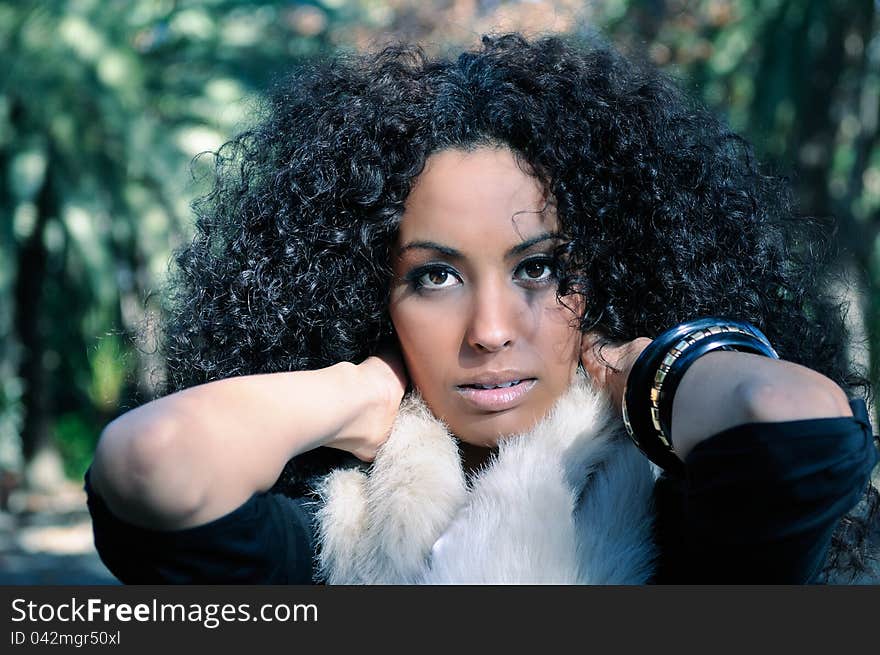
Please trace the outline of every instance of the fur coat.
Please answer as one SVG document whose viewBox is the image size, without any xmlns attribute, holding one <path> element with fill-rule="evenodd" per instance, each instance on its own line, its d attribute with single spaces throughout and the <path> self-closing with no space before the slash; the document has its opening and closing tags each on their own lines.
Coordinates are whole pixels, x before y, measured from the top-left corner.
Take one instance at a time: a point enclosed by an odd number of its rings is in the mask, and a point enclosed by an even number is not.
<svg viewBox="0 0 880 655">
<path fill-rule="evenodd" d="M 652 576 L 654 558 L 652 492 L 655 477 L 653 467 L 627 438 L 620 420 L 615 417 L 606 396 L 593 389 L 582 373 L 546 416 L 529 431 L 501 441 L 497 455 L 468 482 L 462 467 L 457 443 L 444 424 L 433 416 L 418 394 L 405 398 L 389 437 L 378 452 L 368 474 L 359 469 L 337 470 L 325 477 L 319 487 L 320 502 L 316 517 L 320 576 L 331 584 L 643 584 Z"/>
</svg>

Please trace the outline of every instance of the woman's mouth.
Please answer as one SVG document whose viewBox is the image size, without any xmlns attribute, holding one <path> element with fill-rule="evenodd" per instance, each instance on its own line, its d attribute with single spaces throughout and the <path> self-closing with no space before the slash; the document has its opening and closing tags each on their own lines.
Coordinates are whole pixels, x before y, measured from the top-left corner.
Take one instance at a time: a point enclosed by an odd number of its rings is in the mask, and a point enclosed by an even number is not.
<svg viewBox="0 0 880 655">
<path fill-rule="evenodd" d="M 533 378 L 515 380 L 495 385 L 474 384 L 457 386 L 457 390 L 466 401 L 477 409 L 488 411 L 499 411 L 509 409 L 519 404 L 525 395 L 533 388 L 537 381 Z"/>
</svg>

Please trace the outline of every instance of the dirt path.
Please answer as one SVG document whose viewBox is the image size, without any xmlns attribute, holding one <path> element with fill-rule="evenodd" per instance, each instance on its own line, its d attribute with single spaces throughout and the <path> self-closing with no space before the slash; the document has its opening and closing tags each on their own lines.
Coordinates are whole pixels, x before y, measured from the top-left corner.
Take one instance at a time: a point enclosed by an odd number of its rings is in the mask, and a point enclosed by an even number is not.
<svg viewBox="0 0 880 655">
<path fill-rule="evenodd" d="M 80 485 L 73 484 L 52 495 L 18 492 L 10 499 L 10 511 L 0 511 L 0 585 L 114 585 L 119 583 L 102 563 L 94 548 L 90 518 L 86 508 L 86 496 Z"/>
</svg>

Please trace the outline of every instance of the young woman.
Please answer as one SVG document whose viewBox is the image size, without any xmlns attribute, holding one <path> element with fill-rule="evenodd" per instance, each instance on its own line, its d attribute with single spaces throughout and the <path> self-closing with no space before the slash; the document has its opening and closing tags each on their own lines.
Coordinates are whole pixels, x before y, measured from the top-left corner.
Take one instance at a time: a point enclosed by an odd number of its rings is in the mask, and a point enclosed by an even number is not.
<svg viewBox="0 0 880 655">
<path fill-rule="evenodd" d="M 845 331 L 840 308 L 822 294 L 820 263 L 801 258 L 805 222 L 794 220 L 785 183 L 758 170 L 747 144 L 658 73 L 627 61 L 612 49 L 555 37 L 530 40 L 513 34 L 484 38 L 481 49 L 449 58 L 428 58 L 417 48 L 400 45 L 370 56 L 342 56 L 298 71 L 274 94 L 264 120 L 219 151 L 216 188 L 198 206 L 196 239 L 179 253 L 164 341 L 169 383 L 160 398 L 118 417 L 104 430 L 86 483 L 98 552 L 122 582 L 231 583 L 604 583 L 865 581 L 872 573 L 872 541 L 842 537 L 852 508 L 877 506 L 869 475 L 878 458 L 863 400 L 849 398 L 864 381 L 850 371 L 844 356 Z"/>
</svg>

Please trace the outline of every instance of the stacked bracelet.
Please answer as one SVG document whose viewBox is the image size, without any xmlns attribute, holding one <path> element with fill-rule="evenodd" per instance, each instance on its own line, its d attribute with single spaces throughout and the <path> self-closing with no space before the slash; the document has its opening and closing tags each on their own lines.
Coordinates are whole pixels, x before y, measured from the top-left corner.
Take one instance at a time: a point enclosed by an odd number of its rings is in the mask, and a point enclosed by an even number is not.
<svg viewBox="0 0 880 655">
<path fill-rule="evenodd" d="M 683 475 L 683 462 L 673 451 L 671 436 L 672 406 L 675 392 L 686 371 L 697 358 L 716 350 L 732 350 L 752 353 L 778 359 L 778 355 L 762 332 L 748 323 L 713 317 L 709 317 L 681 324 L 664 332 L 653 340 L 638 357 L 628 376 L 622 406 L 624 423 L 631 438 L 650 460 L 667 471 L 678 476 Z"/>
</svg>

